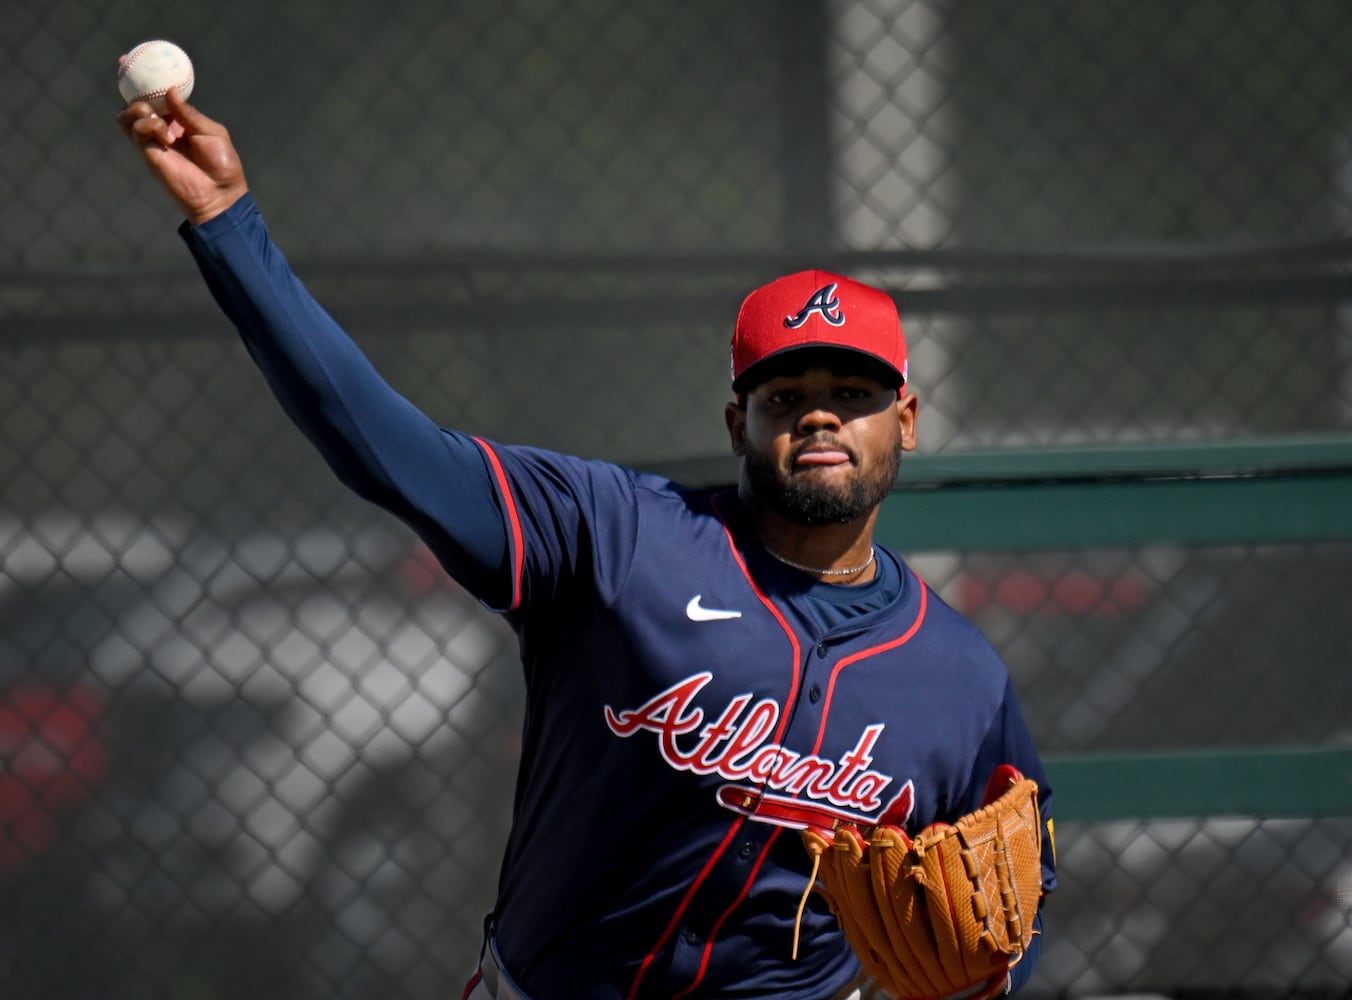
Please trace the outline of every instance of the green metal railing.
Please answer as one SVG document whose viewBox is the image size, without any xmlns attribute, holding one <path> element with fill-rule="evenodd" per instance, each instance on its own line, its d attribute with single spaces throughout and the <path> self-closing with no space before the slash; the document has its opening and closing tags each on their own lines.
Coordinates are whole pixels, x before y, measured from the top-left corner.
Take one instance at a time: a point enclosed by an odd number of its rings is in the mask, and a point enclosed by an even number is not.
<svg viewBox="0 0 1352 1000">
<path fill-rule="evenodd" d="M 900 483 L 883 508 L 877 529 L 880 539 L 907 553 L 946 550 L 1020 550 L 1170 543 L 1191 546 L 1352 540 L 1352 438 L 1340 435 L 1314 435 L 1260 440 L 1099 448 L 1021 449 L 911 457 Z M 1064 821 L 1243 815 L 1267 818 L 1352 816 L 1352 747 L 1225 748 L 1208 751 L 1050 755 L 1046 764 L 1057 791 L 1057 814 Z"/>
</svg>

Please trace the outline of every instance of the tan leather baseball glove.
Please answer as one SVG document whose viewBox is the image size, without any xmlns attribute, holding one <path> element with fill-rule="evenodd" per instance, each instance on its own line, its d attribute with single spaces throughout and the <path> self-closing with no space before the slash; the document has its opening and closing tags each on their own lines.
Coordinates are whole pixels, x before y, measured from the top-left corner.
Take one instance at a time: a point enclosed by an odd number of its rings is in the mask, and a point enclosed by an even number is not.
<svg viewBox="0 0 1352 1000">
<path fill-rule="evenodd" d="M 926 826 L 913 840 L 897 826 L 881 825 L 867 831 L 845 824 L 832 831 L 810 828 L 803 832 L 805 846 L 816 862 L 817 888 L 823 892 L 867 974 L 890 996 L 907 1000 L 992 997 L 1004 992 L 1009 968 L 1018 961 L 1030 941 L 1041 892 L 1041 827 L 1036 784 L 1006 764 L 991 778 L 985 806 L 953 823 Z"/>
</svg>

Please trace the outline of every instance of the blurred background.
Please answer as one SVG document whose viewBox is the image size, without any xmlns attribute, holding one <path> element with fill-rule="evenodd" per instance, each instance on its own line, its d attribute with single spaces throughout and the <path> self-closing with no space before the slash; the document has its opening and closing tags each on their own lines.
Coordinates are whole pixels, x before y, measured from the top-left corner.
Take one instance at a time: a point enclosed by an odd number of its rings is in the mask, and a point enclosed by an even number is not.
<svg viewBox="0 0 1352 1000">
<path fill-rule="evenodd" d="M 1029 996 L 1352 997 L 1352 506 L 1305 530 L 1304 488 L 1336 488 L 1352 475 L 1352 6 L 1344 0 L 683 0 L 490 0 L 177 4 L 151 0 L 6 0 L 0 39 L 0 998 L 441 998 L 458 995 L 474 962 L 509 818 L 522 690 L 513 636 L 450 581 L 402 526 L 345 493 L 286 421 L 202 286 L 174 230 L 179 221 L 117 129 L 116 56 L 148 37 L 178 41 L 196 62 L 195 105 L 229 126 L 272 230 L 299 273 L 398 387 L 444 425 L 719 483 L 732 474 L 722 422 L 730 322 L 747 289 L 798 266 L 824 266 L 884 285 L 900 302 L 921 409 L 920 451 L 900 479 L 963 488 L 964 470 L 1008 462 L 1001 483 L 1266 477 L 1289 498 L 1255 528 L 1121 531 L 1122 505 L 1086 511 L 1090 534 L 1062 544 L 992 504 L 979 540 L 956 531 L 935 542 L 898 507 L 886 539 L 991 637 L 1009 664 L 1036 738 L 1066 786 L 1057 803 L 1061 890 L 1048 902 L 1047 941 Z M 1262 785 L 1248 764 L 1286 753 L 1275 796 L 1231 809 L 1223 793 Z M 1148 794 L 1125 796 L 1099 762 L 1154 761 Z"/>
</svg>

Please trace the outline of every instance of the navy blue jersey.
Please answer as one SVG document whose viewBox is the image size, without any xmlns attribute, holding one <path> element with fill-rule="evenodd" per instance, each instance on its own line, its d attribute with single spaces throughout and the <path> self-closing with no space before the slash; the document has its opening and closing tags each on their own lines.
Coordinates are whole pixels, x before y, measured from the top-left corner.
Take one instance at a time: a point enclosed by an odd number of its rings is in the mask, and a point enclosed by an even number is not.
<svg viewBox="0 0 1352 1000">
<path fill-rule="evenodd" d="M 495 911 L 496 944 L 512 977 L 534 998 L 768 997 L 819 1000 L 845 984 L 858 968 L 833 918 L 815 892 L 802 916 L 798 957 L 791 960 L 796 912 L 811 865 L 797 832 L 807 820 L 893 821 L 912 831 L 974 810 L 996 765 L 1010 762 L 1039 783 L 1044 820 L 1050 817 L 1051 792 L 1002 661 L 979 632 L 928 588 L 895 553 L 878 547 L 878 578 L 858 589 L 820 583 L 770 558 L 743 517 L 735 491 L 689 490 L 656 476 L 538 449 L 500 445 L 442 429 L 383 383 L 357 348 L 299 285 L 247 196 L 222 216 L 183 233 L 212 289 L 288 411 L 348 485 L 410 523 L 457 579 L 511 622 L 519 637 L 527 687 L 523 754 Z M 1055 885 L 1050 837 L 1045 839 L 1044 887 Z"/>
</svg>

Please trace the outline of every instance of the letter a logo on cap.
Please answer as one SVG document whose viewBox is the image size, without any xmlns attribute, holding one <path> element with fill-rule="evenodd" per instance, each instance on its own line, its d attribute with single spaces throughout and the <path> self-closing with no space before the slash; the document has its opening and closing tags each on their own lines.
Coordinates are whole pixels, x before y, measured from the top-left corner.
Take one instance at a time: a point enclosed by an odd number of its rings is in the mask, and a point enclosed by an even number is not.
<svg viewBox="0 0 1352 1000">
<path fill-rule="evenodd" d="M 836 294 L 838 283 L 832 283 L 817 290 L 798 313 L 785 317 L 784 326 L 790 329 L 797 329 L 804 325 L 813 312 L 819 313 L 826 322 L 833 326 L 839 327 L 844 324 L 845 318 L 840 308 L 840 302 Z"/>
<path fill-rule="evenodd" d="M 748 293 L 738 312 L 730 346 L 732 385 L 740 393 L 755 381 L 747 373 L 771 358 L 799 349 L 834 348 L 853 351 L 875 359 L 890 371 L 886 378 L 901 386 L 906 378 L 906 348 L 894 299 L 890 294 L 847 277 L 819 270 L 807 270 L 783 276 Z"/>
</svg>

